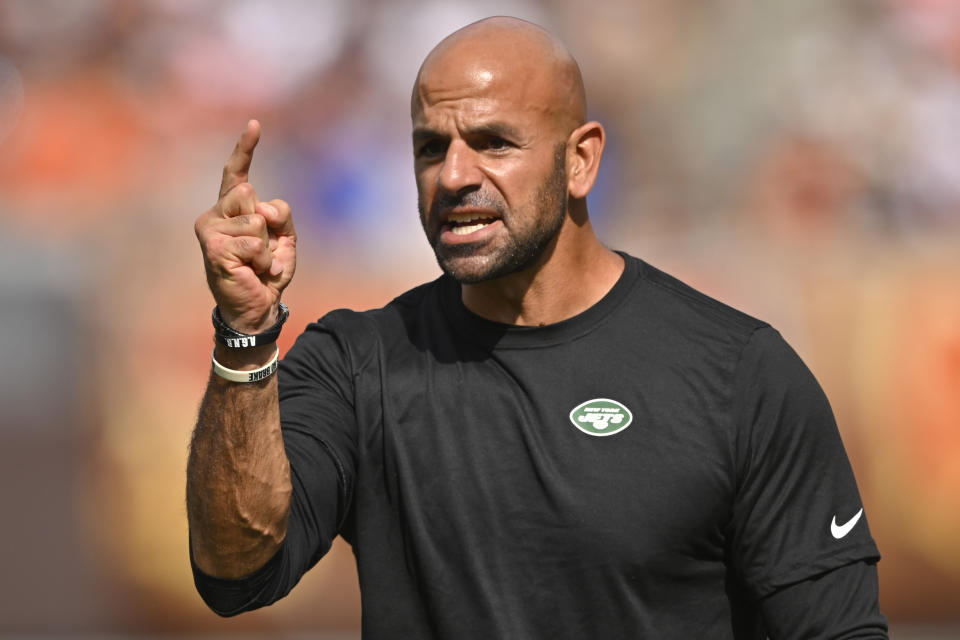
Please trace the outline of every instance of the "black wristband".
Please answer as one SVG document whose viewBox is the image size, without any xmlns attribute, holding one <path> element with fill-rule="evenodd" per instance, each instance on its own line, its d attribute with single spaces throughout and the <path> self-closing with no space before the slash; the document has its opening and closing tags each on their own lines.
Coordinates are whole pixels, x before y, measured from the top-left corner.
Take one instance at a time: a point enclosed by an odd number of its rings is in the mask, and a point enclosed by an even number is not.
<svg viewBox="0 0 960 640">
<path fill-rule="evenodd" d="M 248 334 L 240 332 L 232 328 L 223 319 L 217 306 L 212 313 L 212 319 L 215 330 L 215 337 L 218 342 L 230 348 L 248 348 L 270 344 L 276 342 L 282 327 L 289 315 L 289 309 L 284 303 L 279 302 L 279 314 L 276 323 L 266 330 L 258 334 Z"/>
</svg>

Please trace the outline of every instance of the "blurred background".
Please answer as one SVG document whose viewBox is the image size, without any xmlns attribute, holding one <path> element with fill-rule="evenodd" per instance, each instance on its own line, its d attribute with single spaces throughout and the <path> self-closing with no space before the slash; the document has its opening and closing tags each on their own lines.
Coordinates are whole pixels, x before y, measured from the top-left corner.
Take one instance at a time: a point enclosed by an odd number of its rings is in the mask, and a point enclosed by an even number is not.
<svg viewBox="0 0 960 640">
<path fill-rule="evenodd" d="M 567 42 L 583 68 L 593 117 L 605 123 L 610 140 L 590 207 L 601 238 L 776 326 L 803 356 L 831 398 L 880 550 L 881 601 L 898 638 L 960 637 L 960 18 L 960 2 L 952 0 L 530 0 L 498 1 L 258 0 L 0 0 L 0 550 L 0 635 L 11 637 L 221 635 L 358 638 L 359 594 L 351 550 L 342 540 L 287 599 L 267 609 L 225 621 L 206 610 L 194 590 L 188 564 L 184 490 L 187 443 L 209 368 L 211 303 L 192 223 L 216 198 L 221 167 L 248 118 L 259 117 L 265 131 L 250 174 L 261 198 L 284 197 L 292 204 L 300 238 L 298 273 L 285 298 L 293 311 L 282 351 L 304 325 L 334 307 L 373 308 L 438 272 L 417 220 L 408 120 L 409 90 L 423 55 L 450 31 L 489 14 L 513 14 L 543 24 Z"/>
</svg>

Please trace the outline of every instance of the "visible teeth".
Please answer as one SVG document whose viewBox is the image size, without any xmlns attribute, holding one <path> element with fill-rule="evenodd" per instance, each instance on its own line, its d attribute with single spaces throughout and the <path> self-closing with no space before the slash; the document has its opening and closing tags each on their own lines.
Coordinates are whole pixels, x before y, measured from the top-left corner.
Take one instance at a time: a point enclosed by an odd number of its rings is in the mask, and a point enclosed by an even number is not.
<svg viewBox="0 0 960 640">
<path fill-rule="evenodd" d="M 481 223 L 479 224 L 471 225 L 467 225 L 452 227 L 451 229 L 454 234 L 460 235 L 464 235 L 472 233 L 481 229 L 489 225 L 485 223 Z"/>
<path fill-rule="evenodd" d="M 448 217 L 448 221 L 456 223 L 465 223 L 485 218 L 490 216 L 477 213 L 451 213 Z"/>
</svg>

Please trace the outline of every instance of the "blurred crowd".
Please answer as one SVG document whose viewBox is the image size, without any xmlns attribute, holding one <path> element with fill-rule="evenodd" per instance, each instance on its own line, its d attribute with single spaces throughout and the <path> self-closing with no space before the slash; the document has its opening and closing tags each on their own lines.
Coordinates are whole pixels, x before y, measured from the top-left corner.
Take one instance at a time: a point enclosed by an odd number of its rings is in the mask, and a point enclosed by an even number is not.
<svg viewBox="0 0 960 640">
<path fill-rule="evenodd" d="M 0 498 L 5 520 L 0 532 L 0 631 L 181 631 L 355 629 L 359 622 L 356 576 L 348 546 L 340 542 L 287 602 L 237 620 L 221 621 L 205 610 L 193 590 L 187 557 L 183 475 L 190 432 L 209 367 L 211 299 L 206 289 L 192 221 L 214 202 L 221 167 L 248 117 L 258 117 L 264 128 L 250 177 L 262 198 L 282 197 L 291 203 L 300 238 L 299 269 L 286 298 L 293 315 L 280 347 L 287 349 L 298 329 L 334 307 L 378 307 L 407 288 L 439 274 L 418 224 L 409 132 L 409 92 L 422 56 L 452 30 L 487 15 L 512 14 L 542 24 L 567 42 L 584 71 L 592 117 L 604 123 L 610 139 L 589 208 L 603 241 L 627 250 L 779 328 L 814 370 L 834 405 L 881 553 L 882 604 L 893 621 L 960 621 L 960 510 L 960 294 L 960 0 L 610 0 L 422 1 L 408 0 L 0 0 L 0 359 Z"/>
</svg>

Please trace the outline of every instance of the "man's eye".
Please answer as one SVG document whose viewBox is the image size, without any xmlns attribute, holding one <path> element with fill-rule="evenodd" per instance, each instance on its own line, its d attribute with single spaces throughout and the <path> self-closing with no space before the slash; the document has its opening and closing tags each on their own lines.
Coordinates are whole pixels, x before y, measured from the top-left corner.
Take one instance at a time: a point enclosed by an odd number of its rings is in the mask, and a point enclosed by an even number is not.
<svg viewBox="0 0 960 640">
<path fill-rule="evenodd" d="M 506 140 L 496 137 L 488 139 L 485 146 L 489 149 L 494 150 L 502 150 L 507 148 L 509 144 Z"/>
<path fill-rule="evenodd" d="M 426 142 L 419 148 L 418 153 L 419 156 L 433 156 L 442 155 L 446 149 L 446 144 L 440 140 L 431 140 Z"/>
</svg>

